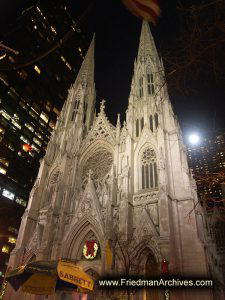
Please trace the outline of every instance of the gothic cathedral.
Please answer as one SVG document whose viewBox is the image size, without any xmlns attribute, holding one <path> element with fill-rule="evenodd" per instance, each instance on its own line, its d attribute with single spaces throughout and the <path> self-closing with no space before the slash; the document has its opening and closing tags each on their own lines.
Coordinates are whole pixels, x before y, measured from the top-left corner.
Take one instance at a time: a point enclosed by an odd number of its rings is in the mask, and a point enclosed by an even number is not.
<svg viewBox="0 0 225 300">
<path fill-rule="evenodd" d="M 9 267 L 13 268 L 33 260 L 55 260 L 60 257 L 73 259 L 87 272 L 95 278 L 107 274 L 126 274 L 152 277 L 161 274 L 163 261 L 168 263 L 168 271 L 174 278 L 193 276 L 203 277 L 208 275 L 207 260 L 204 247 L 203 222 L 199 207 L 195 183 L 188 168 L 186 152 L 178 122 L 174 114 L 167 90 L 162 60 L 159 58 L 148 23 L 143 21 L 138 54 L 134 64 L 134 71 L 125 122 L 121 125 L 119 113 L 115 127 L 110 123 L 105 113 L 106 102 L 102 100 L 99 112 L 96 116 L 95 107 L 94 58 L 94 37 L 75 82 L 69 90 L 67 98 L 48 146 L 46 154 L 42 160 L 37 179 L 31 192 L 28 206 L 23 216 L 16 247 L 11 253 Z M 171 291 L 170 300 L 212 299 L 210 290 L 193 290 L 186 289 Z M 132 296 L 135 300 L 149 299 L 154 300 L 165 299 L 160 291 L 140 290 Z M 22 293 L 18 295 L 8 288 L 4 299 L 43 299 L 32 296 L 26 298 Z M 56 296 L 50 299 L 61 299 Z"/>
</svg>

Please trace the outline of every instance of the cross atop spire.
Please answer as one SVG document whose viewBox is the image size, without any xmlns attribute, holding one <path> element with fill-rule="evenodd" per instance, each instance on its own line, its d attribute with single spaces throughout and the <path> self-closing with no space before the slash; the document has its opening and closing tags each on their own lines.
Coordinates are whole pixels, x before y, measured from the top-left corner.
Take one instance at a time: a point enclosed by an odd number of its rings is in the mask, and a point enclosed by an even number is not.
<svg viewBox="0 0 225 300">
<path fill-rule="evenodd" d="M 153 37 L 151 33 L 150 28 L 147 21 L 144 21 L 143 20 L 141 33 L 139 46 L 138 53 L 138 60 L 146 59 L 149 56 L 158 58 L 157 50 L 155 45 Z"/>
</svg>

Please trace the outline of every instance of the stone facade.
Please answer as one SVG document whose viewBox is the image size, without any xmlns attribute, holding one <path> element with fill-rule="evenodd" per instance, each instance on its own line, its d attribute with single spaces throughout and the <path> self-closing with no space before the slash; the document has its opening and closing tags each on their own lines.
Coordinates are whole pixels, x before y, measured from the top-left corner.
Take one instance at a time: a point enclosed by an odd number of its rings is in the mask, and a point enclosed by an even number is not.
<svg viewBox="0 0 225 300">
<path fill-rule="evenodd" d="M 75 83 L 69 90 L 68 96 L 48 146 L 46 154 L 42 161 L 37 179 L 30 196 L 29 204 L 23 216 L 16 247 L 11 254 L 9 267 L 14 268 L 33 259 L 40 260 L 54 260 L 61 257 L 74 259 L 86 271 L 96 275 L 113 274 L 160 275 L 162 259 L 167 259 L 170 273 L 177 276 L 207 276 L 208 272 L 204 244 L 203 225 L 201 215 L 195 211 L 201 211 L 196 194 L 196 187 L 187 165 L 186 149 L 182 141 L 181 131 L 170 102 L 165 81 L 162 61 L 159 58 L 148 24 L 143 22 L 138 53 L 134 66 L 134 71 L 125 122 L 121 126 L 119 114 L 116 127 L 110 123 L 105 113 L 105 100 L 101 102 L 100 112 L 95 117 L 94 52 L 94 38 L 91 44 Z M 183 290 L 178 292 L 171 292 L 171 299 L 187 300 L 192 299 L 213 299 L 210 290 Z M 161 292 L 143 290 L 134 294 L 134 299 L 165 299 Z M 95 241 L 98 247 L 95 259 L 85 259 L 83 249 L 87 246 L 86 241 Z M 8 287 L 5 299 L 42 299 L 15 293 Z M 107 244 L 113 253 L 112 265 L 107 261 Z"/>
</svg>

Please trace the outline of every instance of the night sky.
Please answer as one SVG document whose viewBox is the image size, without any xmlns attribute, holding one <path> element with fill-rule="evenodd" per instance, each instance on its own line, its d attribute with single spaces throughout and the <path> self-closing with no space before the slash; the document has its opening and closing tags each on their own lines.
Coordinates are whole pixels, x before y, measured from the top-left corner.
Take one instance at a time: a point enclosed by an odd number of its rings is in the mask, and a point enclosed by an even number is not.
<svg viewBox="0 0 225 300">
<path fill-rule="evenodd" d="M 117 113 L 120 112 L 123 120 L 127 106 L 133 72 L 134 59 L 137 55 L 141 26 L 141 21 L 131 14 L 122 4 L 120 0 L 96 0 L 94 5 L 82 27 L 96 31 L 96 60 L 95 69 L 96 73 L 95 77 L 97 94 L 97 106 L 103 98 L 106 100 L 106 112 L 111 122 L 115 125 Z M 171 96 L 171 100 L 174 110 L 178 117 L 184 136 L 193 131 L 204 133 L 208 131 L 225 129 L 224 107 L 225 91 L 224 78 L 220 78 L 215 81 L 208 70 L 203 69 L 198 78 L 186 81 L 186 91 L 174 91 L 169 85 L 169 91 Z M 160 54 L 164 55 L 166 49 L 176 52 L 179 38 L 182 34 L 182 30 L 179 12 L 177 9 L 178 1 L 169 1 L 161 0 L 162 13 L 157 26 L 151 25 L 152 33 L 155 39 L 157 48 Z M 38 3 L 38 1 L 16 1 L 8 0 L 1 4 L 0 26 L 2 32 L 7 31 L 8 23 L 12 23 L 14 19 L 18 16 L 23 9 L 28 7 L 32 3 Z M 72 15 L 76 16 L 78 12 L 84 11 L 91 1 L 85 0 L 67 0 L 68 7 Z M 221 60 L 221 66 L 225 61 Z"/>
</svg>

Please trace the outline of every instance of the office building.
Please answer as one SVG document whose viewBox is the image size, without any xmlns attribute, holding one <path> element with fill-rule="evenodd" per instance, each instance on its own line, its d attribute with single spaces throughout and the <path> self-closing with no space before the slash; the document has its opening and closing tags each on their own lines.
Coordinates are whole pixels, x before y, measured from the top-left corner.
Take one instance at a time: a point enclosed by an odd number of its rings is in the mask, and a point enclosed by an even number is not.
<svg viewBox="0 0 225 300">
<path fill-rule="evenodd" d="M 1 232 L 0 243 L 0 282 L 3 278 L 10 251 L 14 248 L 22 215 L 27 205 L 30 191 L 34 183 L 39 167 L 39 161 L 44 157 L 47 146 L 66 97 L 67 91 L 77 74 L 86 52 L 89 41 L 89 37 L 83 33 L 82 26 L 78 24 L 79 14 L 73 18 L 64 1 L 39 1 L 39 5 L 34 5 L 23 11 L 21 15 L 8 29 L 3 40 L 4 44 L 19 51 L 18 55 L 10 52 L 0 60 L 0 183 L 0 228 Z"/>
</svg>

